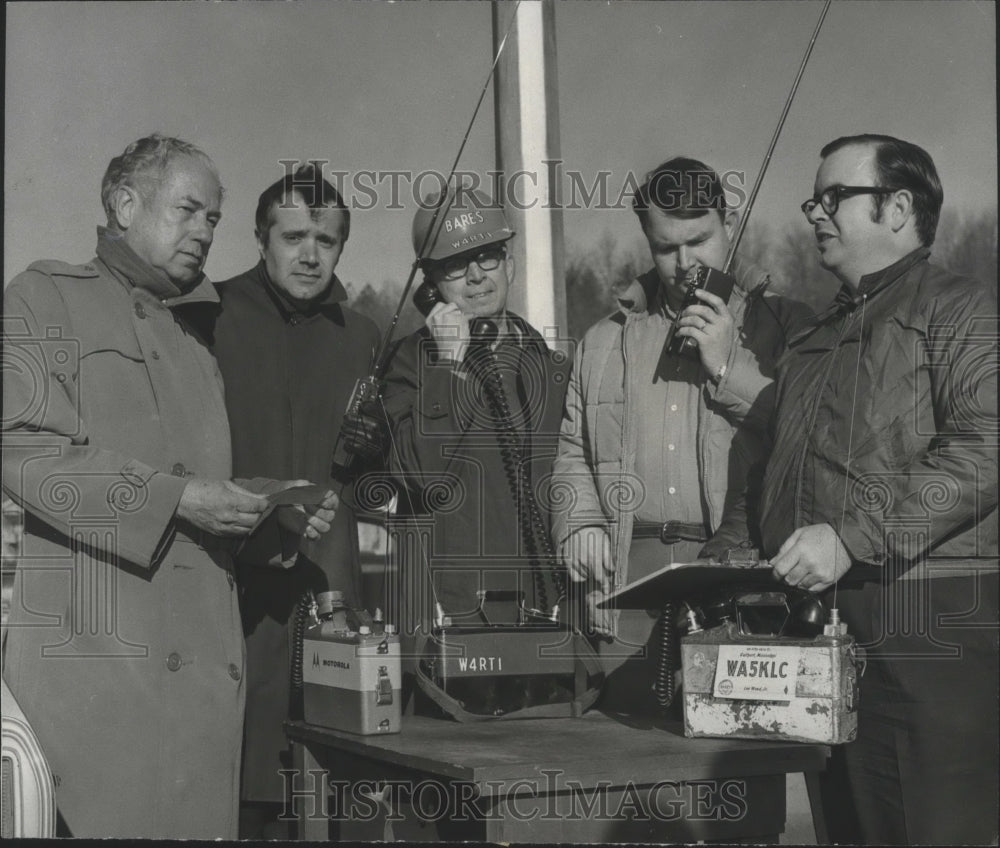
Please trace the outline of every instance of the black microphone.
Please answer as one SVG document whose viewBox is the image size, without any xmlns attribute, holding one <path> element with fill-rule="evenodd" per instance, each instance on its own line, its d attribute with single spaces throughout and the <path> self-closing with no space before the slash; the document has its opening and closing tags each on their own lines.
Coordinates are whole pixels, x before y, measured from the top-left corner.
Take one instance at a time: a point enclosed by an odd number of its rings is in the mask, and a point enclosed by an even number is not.
<svg viewBox="0 0 1000 848">
<path fill-rule="evenodd" d="M 499 327 L 497 323 L 489 318 L 477 318 L 473 322 L 470 328 L 470 334 L 471 344 L 475 347 L 490 347 L 496 342 L 499 337 Z"/>
</svg>

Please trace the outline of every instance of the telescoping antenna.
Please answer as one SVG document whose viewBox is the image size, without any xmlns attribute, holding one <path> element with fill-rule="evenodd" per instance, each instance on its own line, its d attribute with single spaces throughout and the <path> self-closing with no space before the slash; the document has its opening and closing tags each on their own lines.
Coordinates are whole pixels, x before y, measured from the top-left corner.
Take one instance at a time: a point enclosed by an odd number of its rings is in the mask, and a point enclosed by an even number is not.
<svg viewBox="0 0 1000 848">
<path fill-rule="evenodd" d="M 377 379 L 382 377 L 390 344 L 401 313 L 413 284 L 417 272 L 429 246 L 434 244 L 454 199 L 449 189 L 490 83 L 516 19 L 521 0 L 517 0 L 509 22 L 481 90 L 446 180 L 426 235 L 413 262 L 399 301 L 388 328 L 376 353 L 373 364 L 373 376 Z"/>
<path fill-rule="evenodd" d="M 730 245 L 723 269 L 723 273 L 730 274 L 736 251 L 746 228 L 752 208 L 754 204 L 787 116 L 820 31 L 833 0 L 826 0 L 822 11 L 809 42 L 767 150 L 761 167 L 747 201 L 746 207 Z"/>
</svg>

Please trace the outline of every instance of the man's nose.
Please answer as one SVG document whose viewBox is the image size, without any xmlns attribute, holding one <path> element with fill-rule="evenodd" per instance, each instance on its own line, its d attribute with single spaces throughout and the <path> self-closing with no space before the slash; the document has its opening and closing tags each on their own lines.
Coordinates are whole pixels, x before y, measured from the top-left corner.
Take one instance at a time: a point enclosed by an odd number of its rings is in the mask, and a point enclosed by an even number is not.
<svg viewBox="0 0 1000 848">
<path fill-rule="evenodd" d="M 810 211 L 806 213 L 807 220 L 812 226 L 820 222 L 829 220 L 829 216 L 821 203 L 817 203 Z"/>
<path fill-rule="evenodd" d="M 315 242 L 310 239 L 304 239 L 300 245 L 299 254 L 299 260 L 303 263 L 309 265 L 314 265 L 318 264 L 318 254 Z"/>
<path fill-rule="evenodd" d="M 476 260 L 470 260 L 468 266 L 466 277 L 467 281 L 474 283 L 478 283 L 485 279 L 486 274 Z"/>
<path fill-rule="evenodd" d="M 211 245 L 214 237 L 214 228 L 207 218 L 201 218 L 197 220 L 192 237 L 200 244 L 206 247 Z"/>
<path fill-rule="evenodd" d="M 678 249 L 677 256 L 677 266 L 679 270 L 684 271 L 688 270 L 695 264 L 695 260 L 693 252 L 689 247 L 683 245 Z"/>
</svg>

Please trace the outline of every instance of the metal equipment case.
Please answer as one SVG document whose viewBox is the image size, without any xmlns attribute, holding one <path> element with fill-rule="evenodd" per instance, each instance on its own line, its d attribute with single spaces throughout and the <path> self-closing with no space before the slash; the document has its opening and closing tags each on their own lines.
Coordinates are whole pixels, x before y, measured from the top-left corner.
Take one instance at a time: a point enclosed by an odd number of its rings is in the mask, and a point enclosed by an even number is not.
<svg viewBox="0 0 1000 848">
<path fill-rule="evenodd" d="M 743 635 L 735 622 L 727 621 L 718 626 L 686 635 L 681 642 L 685 736 L 694 737 L 731 737 L 840 744 L 854 740 L 857 731 L 858 669 L 855 642 L 842 625 L 826 626 L 832 632 L 804 639 Z"/>
</svg>

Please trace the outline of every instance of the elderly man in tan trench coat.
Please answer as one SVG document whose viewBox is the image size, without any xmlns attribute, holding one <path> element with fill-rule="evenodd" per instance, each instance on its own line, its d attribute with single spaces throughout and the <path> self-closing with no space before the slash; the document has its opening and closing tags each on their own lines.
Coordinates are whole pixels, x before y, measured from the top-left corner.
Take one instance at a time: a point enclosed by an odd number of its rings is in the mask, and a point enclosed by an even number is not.
<svg viewBox="0 0 1000 848">
<path fill-rule="evenodd" d="M 233 541 L 249 532 L 268 505 L 266 499 L 232 483 L 229 432 L 219 371 L 196 327 L 198 314 L 218 301 L 202 270 L 220 214 L 222 188 L 214 165 L 200 149 L 176 139 L 152 136 L 135 142 L 110 163 L 101 188 L 109 226 L 98 230 L 97 257 L 83 266 L 42 260 L 14 279 L 5 293 L 4 342 L 3 488 L 25 507 L 25 526 L 10 618 L 5 678 L 35 729 L 54 772 L 61 834 L 77 836 L 235 838 L 244 696 L 244 649 L 231 565 Z M 306 535 L 326 530 L 333 512 L 323 508 L 307 524 Z"/>
</svg>

